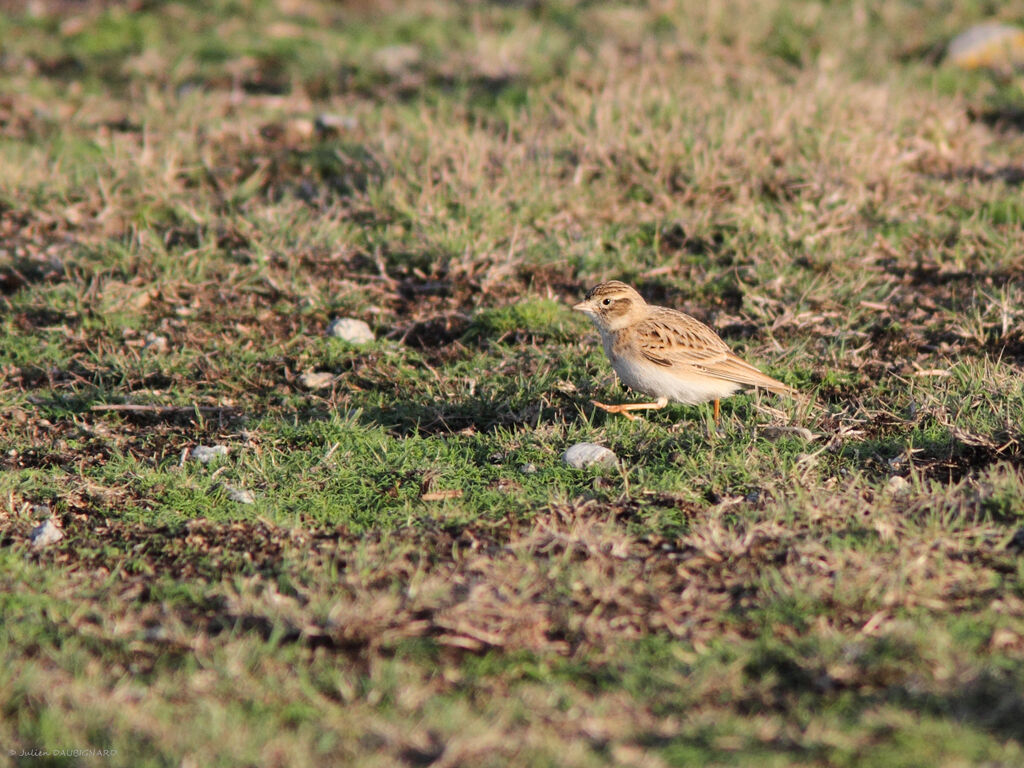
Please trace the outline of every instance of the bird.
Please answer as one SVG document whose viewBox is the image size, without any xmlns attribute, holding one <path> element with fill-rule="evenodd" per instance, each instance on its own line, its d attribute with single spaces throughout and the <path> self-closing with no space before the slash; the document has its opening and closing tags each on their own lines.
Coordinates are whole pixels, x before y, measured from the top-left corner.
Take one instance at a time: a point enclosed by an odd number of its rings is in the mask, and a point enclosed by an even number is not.
<svg viewBox="0 0 1024 768">
<path fill-rule="evenodd" d="M 655 398 L 653 402 L 607 404 L 592 400 L 593 405 L 610 413 L 620 413 L 632 420 L 639 418 L 632 411 L 663 409 L 670 401 L 691 405 L 714 401 L 714 418 L 716 425 L 720 420 L 720 400 L 746 387 L 755 387 L 796 398 L 800 395 L 795 389 L 763 373 L 736 355 L 714 330 L 690 315 L 670 308 L 648 304 L 635 289 L 620 281 L 612 280 L 595 285 L 573 309 L 587 315 L 599 331 L 605 353 L 623 385 Z"/>
</svg>

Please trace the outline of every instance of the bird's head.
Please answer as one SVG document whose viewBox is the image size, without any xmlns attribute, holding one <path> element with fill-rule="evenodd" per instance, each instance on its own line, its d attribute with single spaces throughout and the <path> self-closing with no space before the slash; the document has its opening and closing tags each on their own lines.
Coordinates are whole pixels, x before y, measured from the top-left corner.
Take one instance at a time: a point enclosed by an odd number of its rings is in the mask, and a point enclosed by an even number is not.
<svg viewBox="0 0 1024 768">
<path fill-rule="evenodd" d="M 601 331 L 617 331 L 640 319 L 646 311 L 647 304 L 637 291 L 624 283 L 612 280 L 600 283 L 589 291 L 582 302 L 574 305 L 573 309 L 585 313 Z"/>
</svg>

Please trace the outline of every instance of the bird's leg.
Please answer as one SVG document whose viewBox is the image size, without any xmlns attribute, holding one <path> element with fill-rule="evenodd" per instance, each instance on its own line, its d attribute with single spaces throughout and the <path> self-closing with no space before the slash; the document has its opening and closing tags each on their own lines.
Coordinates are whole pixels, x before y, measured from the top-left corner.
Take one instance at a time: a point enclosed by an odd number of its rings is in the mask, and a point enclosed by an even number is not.
<svg viewBox="0 0 1024 768">
<path fill-rule="evenodd" d="M 592 400 L 592 404 L 610 413 L 619 413 L 625 416 L 631 420 L 637 420 L 639 417 L 630 413 L 631 411 L 642 410 L 654 410 L 661 409 L 667 406 L 668 402 L 668 397 L 661 397 L 656 402 L 638 403 L 619 404 L 611 405 Z"/>
<path fill-rule="evenodd" d="M 714 420 L 716 427 L 720 425 L 720 401 L 717 397 L 714 401 Z"/>
</svg>

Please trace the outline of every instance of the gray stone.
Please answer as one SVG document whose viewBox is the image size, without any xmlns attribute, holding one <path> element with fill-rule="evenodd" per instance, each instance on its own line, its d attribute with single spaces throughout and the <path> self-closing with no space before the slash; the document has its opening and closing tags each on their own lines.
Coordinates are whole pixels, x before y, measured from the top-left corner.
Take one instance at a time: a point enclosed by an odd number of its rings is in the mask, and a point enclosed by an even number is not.
<svg viewBox="0 0 1024 768">
<path fill-rule="evenodd" d="M 374 332 L 365 321 L 353 318 L 334 318 L 327 328 L 327 335 L 356 344 L 361 344 L 371 342 L 375 340 Z"/>
<path fill-rule="evenodd" d="M 760 434 L 767 439 L 772 440 L 778 440 L 785 437 L 792 436 L 800 438 L 807 441 L 817 440 L 820 436 L 803 427 L 795 426 L 764 426 L 760 428 Z"/>
<path fill-rule="evenodd" d="M 218 457 L 226 457 L 229 452 L 228 447 L 223 445 L 207 446 L 200 445 L 192 448 L 189 453 L 190 458 L 201 463 L 206 464 Z"/>
<path fill-rule="evenodd" d="M 64 534 L 57 521 L 53 518 L 49 518 L 41 524 L 34 528 L 30 535 L 31 544 L 33 548 L 41 548 L 55 543 L 64 538 Z"/>
<path fill-rule="evenodd" d="M 330 386 L 333 382 L 335 378 L 334 374 L 327 372 L 306 372 L 301 375 L 299 380 L 303 387 L 313 390 L 323 389 Z"/>
<path fill-rule="evenodd" d="M 143 350 L 157 354 L 163 354 L 167 352 L 169 348 L 169 342 L 165 336 L 149 333 L 146 337 Z"/>
<path fill-rule="evenodd" d="M 890 477 L 886 484 L 886 491 L 895 496 L 900 496 L 905 495 L 912 490 L 908 481 L 904 477 L 897 475 Z"/>
<path fill-rule="evenodd" d="M 250 505 L 255 503 L 255 497 L 250 491 L 244 488 L 225 484 L 224 489 L 227 494 L 228 498 L 232 501 L 242 504 Z"/>
<path fill-rule="evenodd" d="M 330 132 L 355 131 L 359 126 L 358 120 L 355 117 L 347 115 L 340 115 L 325 113 L 321 113 L 316 116 L 314 124 L 316 130 L 323 133 Z"/>
<path fill-rule="evenodd" d="M 593 466 L 612 467 L 616 465 L 618 461 L 617 456 L 610 450 L 594 443 L 584 442 L 572 446 L 563 453 L 562 460 L 567 464 L 575 468 L 584 468 Z"/>
<path fill-rule="evenodd" d="M 957 36 L 950 42 L 947 52 L 947 60 L 955 65 L 965 69 L 1011 70 L 1020 68 L 1024 62 L 1024 30 L 1016 26 L 995 22 L 986 22 L 971 27 Z"/>
</svg>

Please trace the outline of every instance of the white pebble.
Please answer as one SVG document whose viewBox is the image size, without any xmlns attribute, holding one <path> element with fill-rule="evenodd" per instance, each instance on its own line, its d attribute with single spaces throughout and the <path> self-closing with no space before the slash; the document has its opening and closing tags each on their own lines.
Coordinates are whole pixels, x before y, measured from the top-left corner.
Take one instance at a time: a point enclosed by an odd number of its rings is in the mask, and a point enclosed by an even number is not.
<svg viewBox="0 0 1024 768">
<path fill-rule="evenodd" d="M 323 389 L 331 385 L 335 378 L 334 374 L 327 372 L 306 372 L 301 375 L 299 380 L 303 387 L 313 390 Z"/>
<path fill-rule="evenodd" d="M 534 463 L 530 462 L 521 465 L 519 469 L 520 473 L 529 475 L 530 474 L 535 474 L 538 470 L 537 466 Z"/>
<path fill-rule="evenodd" d="M 321 132 L 332 132 L 351 131 L 355 130 L 360 126 L 358 121 L 354 116 L 324 113 L 321 113 L 315 117 L 314 125 L 317 130 Z"/>
<path fill-rule="evenodd" d="M 163 354 L 167 352 L 169 348 L 169 344 L 168 340 L 165 336 L 149 333 L 146 337 L 143 349 L 156 354 Z"/>
<path fill-rule="evenodd" d="M 199 445 L 192 448 L 189 454 L 190 458 L 204 464 L 206 464 L 218 457 L 226 457 L 229 453 L 227 446 L 222 445 L 208 446 Z"/>
<path fill-rule="evenodd" d="M 58 523 L 51 517 L 33 529 L 30 535 L 31 543 L 34 548 L 41 548 L 55 543 L 64 538 L 64 534 Z"/>
<path fill-rule="evenodd" d="M 760 428 L 760 434 L 767 439 L 772 440 L 778 440 L 785 437 L 794 436 L 802 439 L 806 441 L 813 441 L 820 437 L 820 436 L 803 427 L 793 426 L 765 426 Z"/>
<path fill-rule="evenodd" d="M 375 338 L 373 331 L 365 321 L 353 318 L 335 318 L 329 325 L 326 332 L 329 336 L 357 344 L 372 342 Z"/>
<path fill-rule="evenodd" d="M 890 477 L 886 484 L 886 490 L 891 494 L 895 496 L 900 496 L 910 492 L 911 488 L 909 483 L 903 476 L 895 475 Z"/>
<path fill-rule="evenodd" d="M 230 500 L 238 503 L 250 505 L 255 503 L 255 497 L 250 491 L 244 488 L 225 484 L 224 488 Z"/>
<path fill-rule="evenodd" d="M 583 468 L 593 466 L 611 467 L 616 465 L 618 460 L 614 452 L 602 446 L 593 443 L 583 442 L 572 446 L 563 453 L 562 460 L 567 464 L 575 468 Z"/>
<path fill-rule="evenodd" d="M 986 68 L 992 70 L 1010 70 L 1024 62 L 1024 30 L 1016 26 L 995 22 L 986 22 L 973 26 L 956 36 L 950 43 L 947 50 L 947 59 L 957 66 L 966 69 Z"/>
</svg>

